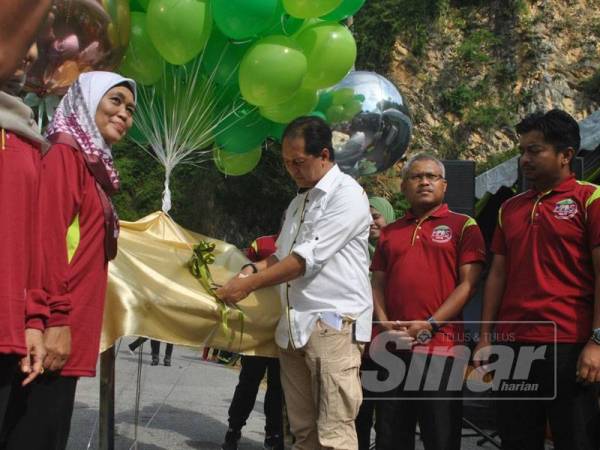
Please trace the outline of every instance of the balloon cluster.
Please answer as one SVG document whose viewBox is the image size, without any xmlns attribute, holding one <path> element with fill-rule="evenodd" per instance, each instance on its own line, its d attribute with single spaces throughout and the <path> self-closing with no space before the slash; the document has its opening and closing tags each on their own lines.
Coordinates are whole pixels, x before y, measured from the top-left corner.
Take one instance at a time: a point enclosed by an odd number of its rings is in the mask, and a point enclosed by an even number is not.
<svg viewBox="0 0 600 450">
<path fill-rule="evenodd" d="M 302 115 L 315 114 L 327 120 L 335 130 L 336 156 L 342 170 L 355 176 L 372 174 L 387 168 L 401 156 L 408 144 L 411 127 L 410 116 L 403 97 L 389 81 L 375 73 L 351 72 L 357 53 L 355 40 L 343 21 L 358 12 L 366 0 L 54 0 L 52 18 L 38 41 L 41 57 L 28 82 L 28 87 L 40 96 L 62 92 L 85 70 L 116 70 L 143 85 L 139 101 L 149 103 L 137 109 L 155 115 L 132 130 L 136 142 L 150 143 L 156 154 L 160 134 L 169 136 L 163 140 L 160 160 L 186 161 L 187 150 L 181 147 L 213 148 L 212 158 L 219 170 L 228 175 L 242 175 L 252 170 L 260 162 L 262 144 L 266 138 L 279 139 L 287 123 Z M 169 157 L 171 152 L 179 152 L 176 157 Z M 193 101 L 200 96 L 205 99 L 201 102 Z M 177 139 L 186 141 L 177 146 Z M 185 119 L 191 115 L 204 116 Z"/>
<path fill-rule="evenodd" d="M 131 40 L 119 71 L 147 85 L 156 84 L 163 75 L 165 65 L 185 65 L 198 58 L 207 78 L 216 85 L 220 102 L 229 105 L 236 102 L 235 112 L 224 116 L 213 132 L 215 148 L 213 158 L 218 169 L 229 175 L 240 175 L 252 170 L 260 160 L 262 141 L 280 133 L 281 127 L 295 118 L 313 111 L 318 101 L 318 91 L 336 84 L 351 70 L 356 58 L 356 43 L 348 28 L 339 22 L 357 12 L 366 0 L 132 0 L 131 5 Z"/>
</svg>

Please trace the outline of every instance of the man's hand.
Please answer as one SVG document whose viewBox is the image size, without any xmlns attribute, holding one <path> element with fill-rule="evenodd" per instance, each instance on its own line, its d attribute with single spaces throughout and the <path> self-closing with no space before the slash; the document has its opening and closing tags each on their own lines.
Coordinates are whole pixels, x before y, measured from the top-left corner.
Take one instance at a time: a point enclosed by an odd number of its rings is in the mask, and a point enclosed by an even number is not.
<svg viewBox="0 0 600 450">
<path fill-rule="evenodd" d="M 578 380 L 580 381 L 589 383 L 600 382 L 600 345 L 593 342 L 588 342 L 583 349 L 579 357 L 576 375 Z"/>
<path fill-rule="evenodd" d="M 253 274 L 254 274 L 254 269 L 251 267 L 253 266 L 247 266 L 239 272 L 238 276 L 241 275 L 245 275 L 240 278 L 244 278 L 245 276 L 249 276 Z"/>
<path fill-rule="evenodd" d="M 394 341 L 396 344 L 396 350 L 410 350 L 415 343 L 415 338 L 410 335 L 407 330 L 405 326 L 399 325 L 403 322 L 397 321 L 384 321 L 378 323 L 385 333 L 389 338 L 384 340 Z M 378 334 L 375 340 L 376 342 L 380 335 Z"/>
<path fill-rule="evenodd" d="M 413 320 L 415 321 L 396 321 L 396 328 L 405 328 L 408 335 L 415 339 L 416 339 L 419 334 L 423 329 L 431 333 L 432 333 L 432 325 L 427 321 Z"/>
<path fill-rule="evenodd" d="M 253 276 L 241 277 L 239 275 L 229 280 L 224 286 L 218 288 L 215 292 L 216 295 L 219 299 L 228 304 L 232 303 L 235 304 L 247 297 L 252 291 L 250 280 Z"/>
<path fill-rule="evenodd" d="M 25 338 L 27 350 L 27 355 L 21 359 L 20 363 L 21 371 L 28 376 L 22 381 L 22 386 L 25 386 L 35 379 L 39 374 L 43 373 L 43 365 L 42 363 L 46 353 L 43 341 L 43 333 L 39 330 L 30 328 L 25 330 Z"/>
<path fill-rule="evenodd" d="M 71 351 L 71 334 L 69 326 L 60 326 L 47 328 L 44 333 L 44 342 L 47 352 L 44 362 L 44 366 L 47 370 L 54 371 L 58 371 L 64 366 L 68 359 Z"/>
</svg>

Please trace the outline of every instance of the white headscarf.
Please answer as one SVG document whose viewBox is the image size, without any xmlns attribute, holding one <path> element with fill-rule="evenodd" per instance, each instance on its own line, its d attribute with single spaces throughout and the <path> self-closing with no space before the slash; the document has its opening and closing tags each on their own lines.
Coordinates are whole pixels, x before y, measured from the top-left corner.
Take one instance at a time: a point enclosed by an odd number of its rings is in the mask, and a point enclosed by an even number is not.
<svg viewBox="0 0 600 450">
<path fill-rule="evenodd" d="M 102 136 L 95 122 L 96 111 L 103 96 L 111 89 L 120 84 L 126 83 L 133 92 L 134 102 L 136 98 L 136 84 L 134 80 L 123 77 L 115 73 L 102 71 L 92 71 L 80 75 L 77 81 L 73 83 L 61 101 L 54 114 L 52 121 L 47 128 L 46 135 L 50 136 L 60 132 L 69 134 L 77 141 L 83 152 L 101 159 L 106 169 L 114 188 L 119 189 L 119 178 L 113 163 L 111 149 Z"/>
</svg>

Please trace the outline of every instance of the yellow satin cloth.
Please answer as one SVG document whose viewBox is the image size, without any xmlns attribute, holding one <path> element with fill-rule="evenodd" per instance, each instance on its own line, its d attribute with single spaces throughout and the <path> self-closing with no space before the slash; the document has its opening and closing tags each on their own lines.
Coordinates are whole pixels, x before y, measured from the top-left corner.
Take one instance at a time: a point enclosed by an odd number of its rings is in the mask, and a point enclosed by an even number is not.
<svg viewBox="0 0 600 450">
<path fill-rule="evenodd" d="M 191 232 L 179 226 L 167 214 L 156 212 L 134 222 L 121 221 L 118 256 L 109 265 L 109 278 L 102 332 L 101 351 L 111 347 L 117 339 L 123 336 L 144 336 L 171 343 L 192 346 L 208 346 L 250 355 L 275 356 L 274 330 L 280 315 L 280 304 L 277 288 L 268 288 L 257 291 L 238 304 L 245 316 L 242 322 L 237 310 L 230 307 L 225 321 L 218 302 L 207 293 L 189 271 L 187 264 L 192 254 L 192 247 L 202 240 L 216 243 L 215 263 L 209 266 L 215 283 L 223 284 L 236 273 L 248 259 L 232 245 Z"/>
</svg>

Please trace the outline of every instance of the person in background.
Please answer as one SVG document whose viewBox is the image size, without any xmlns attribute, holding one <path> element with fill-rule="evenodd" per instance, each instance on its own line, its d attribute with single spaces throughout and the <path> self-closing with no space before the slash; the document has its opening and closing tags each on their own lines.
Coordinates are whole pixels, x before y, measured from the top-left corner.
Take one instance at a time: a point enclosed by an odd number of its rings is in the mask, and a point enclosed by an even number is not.
<svg viewBox="0 0 600 450">
<path fill-rule="evenodd" d="M 90 72 L 81 74 L 62 99 L 47 130 L 48 139 L 53 145 L 43 159 L 40 192 L 40 206 L 44 236 L 42 243 L 44 264 L 43 285 L 48 295 L 49 316 L 44 337 L 46 347 L 60 349 L 44 359 L 46 372 L 24 388 L 12 389 L 5 421 L 5 434 L 2 448 L 8 450 L 61 450 L 66 447 L 78 378 L 82 376 L 95 376 L 100 338 L 109 261 L 117 255 L 118 219 L 109 196 L 119 190 L 119 178 L 112 159 L 111 147 L 123 138 L 132 124 L 135 102 L 135 82 L 110 72 Z"/>
<path fill-rule="evenodd" d="M 370 197 L 369 200 L 372 221 L 369 232 L 369 254 L 372 259 L 378 241 L 385 226 L 395 221 L 395 213 L 392 205 L 384 197 Z M 359 450 L 368 450 L 371 444 L 370 439 L 376 402 L 377 401 L 368 399 L 377 395 L 363 388 L 363 401 L 361 405 L 355 421 Z M 376 370 L 376 366 L 370 358 L 367 345 L 362 355 L 361 366 L 361 372 L 364 370 Z"/>
<path fill-rule="evenodd" d="M 155 366 L 159 365 L 160 359 L 160 341 L 152 339 L 150 339 L 151 349 L 151 366 Z M 171 366 L 171 361 L 173 349 L 174 345 L 170 343 L 166 343 L 165 356 L 163 362 L 164 366 Z M 133 353 L 141 345 L 148 340 L 148 338 L 142 337 L 138 337 L 137 339 L 128 345 L 129 350 Z"/>
<path fill-rule="evenodd" d="M 24 59 L 23 63 L 5 83 L 0 85 L 0 205 L 4 218 L 0 225 L 0 430 L 8 404 L 13 383 L 16 378 L 26 386 L 42 372 L 45 353 L 42 334 L 48 314 L 45 295 L 42 289 L 41 271 L 42 267 L 41 252 L 41 224 L 39 214 L 38 192 L 42 153 L 48 148 L 48 144 L 38 130 L 31 110 L 18 95 L 22 88 L 29 68 L 37 56 L 37 47 L 33 45 Z M 19 366 L 26 375 L 24 380 L 17 376 Z"/>
<path fill-rule="evenodd" d="M 519 136 L 520 168 L 532 188 L 505 201 L 498 214 L 498 222 L 492 243 L 493 260 L 485 286 L 480 340 L 474 352 L 475 365 L 486 364 L 493 343 L 509 347 L 516 354 L 539 349 L 544 350 L 543 357 L 534 361 L 529 372 L 518 380 L 540 388 L 535 392 L 527 392 L 523 400 L 510 391 L 511 398 L 497 402 L 499 432 L 503 449 L 543 449 L 546 425 L 548 421 L 556 450 L 597 450 L 600 446 L 600 412 L 598 401 L 600 374 L 600 186 L 575 180 L 570 164 L 580 147 L 580 131 L 577 122 L 566 112 L 555 109 L 546 113 L 538 112 L 525 117 L 515 128 Z"/>
<path fill-rule="evenodd" d="M 241 368 L 239 379 L 228 413 L 229 417 L 228 421 L 229 425 L 222 447 L 223 450 L 237 450 L 239 441 L 241 437 L 241 431 L 254 407 L 260 384 L 266 372 L 267 376 L 267 387 L 264 400 L 265 430 L 264 448 L 272 450 L 284 450 L 283 423 L 282 413 L 283 409 L 283 397 L 280 378 L 279 358 L 256 356 L 241 355 Z M 270 235 L 257 238 L 246 251 L 247 255 L 251 262 L 257 262 L 267 258 L 275 252 L 277 235 Z"/>
</svg>

